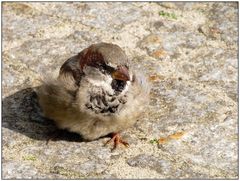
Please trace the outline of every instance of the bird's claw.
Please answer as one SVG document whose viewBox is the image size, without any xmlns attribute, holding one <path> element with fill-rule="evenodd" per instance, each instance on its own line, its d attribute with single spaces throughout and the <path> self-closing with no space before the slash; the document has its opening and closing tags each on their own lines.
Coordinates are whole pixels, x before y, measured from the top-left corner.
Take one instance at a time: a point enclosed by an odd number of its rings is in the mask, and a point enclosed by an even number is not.
<svg viewBox="0 0 240 181">
<path fill-rule="evenodd" d="M 123 141 L 119 133 L 113 133 L 112 136 L 112 138 L 105 143 L 104 146 L 105 146 L 111 142 L 114 141 L 114 145 L 112 149 L 112 151 L 116 149 L 119 144 L 123 144 L 125 147 L 129 147 L 129 144 L 127 142 Z"/>
</svg>

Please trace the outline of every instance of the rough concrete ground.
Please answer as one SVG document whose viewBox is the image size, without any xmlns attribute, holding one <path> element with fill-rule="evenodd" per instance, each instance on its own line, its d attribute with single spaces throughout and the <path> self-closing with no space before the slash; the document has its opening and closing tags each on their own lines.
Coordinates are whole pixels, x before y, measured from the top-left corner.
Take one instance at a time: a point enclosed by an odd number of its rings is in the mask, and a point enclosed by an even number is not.
<svg viewBox="0 0 240 181">
<path fill-rule="evenodd" d="M 60 2 L 48 3 L 44 2 L 34 3 L 23 3 L 3 2 L 2 7 L 2 77 L 2 175 L 3 179 L 61 179 L 86 178 L 165 179 L 238 179 L 238 130 L 237 113 L 238 95 L 237 89 L 238 53 L 238 4 L 218 2 L 212 3 L 200 3 L 192 2 L 180 3 L 116 2 L 112 3 L 102 2 L 82 3 Z M 137 67 L 144 69 L 152 82 L 151 101 L 146 115 L 139 120 L 135 126 L 122 133 L 131 145 L 128 149 L 122 147 L 112 152 L 110 147 L 103 147 L 103 143 L 109 138 L 104 138 L 90 142 L 83 142 L 79 140 L 77 135 L 66 135 L 61 138 L 46 145 L 46 140 L 49 134 L 56 129 L 50 120 L 44 119 L 37 104 L 33 88 L 40 85 L 39 79 L 44 75 L 58 71 L 61 64 L 68 58 L 76 54 L 89 45 L 100 41 L 115 43 L 122 47 Z"/>
</svg>

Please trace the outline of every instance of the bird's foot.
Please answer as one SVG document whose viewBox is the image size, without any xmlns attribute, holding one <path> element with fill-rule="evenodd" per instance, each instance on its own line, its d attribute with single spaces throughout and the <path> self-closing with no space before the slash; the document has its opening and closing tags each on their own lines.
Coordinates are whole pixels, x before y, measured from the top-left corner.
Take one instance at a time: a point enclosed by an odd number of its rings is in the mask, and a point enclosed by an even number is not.
<svg viewBox="0 0 240 181">
<path fill-rule="evenodd" d="M 107 141 L 104 145 L 105 146 L 111 142 L 112 141 L 114 141 L 114 148 L 113 146 L 112 151 L 116 149 L 119 144 L 123 144 L 125 147 L 129 147 L 129 144 L 127 142 L 123 141 L 119 133 L 112 133 L 111 135 L 111 139 Z"/>
</svg>

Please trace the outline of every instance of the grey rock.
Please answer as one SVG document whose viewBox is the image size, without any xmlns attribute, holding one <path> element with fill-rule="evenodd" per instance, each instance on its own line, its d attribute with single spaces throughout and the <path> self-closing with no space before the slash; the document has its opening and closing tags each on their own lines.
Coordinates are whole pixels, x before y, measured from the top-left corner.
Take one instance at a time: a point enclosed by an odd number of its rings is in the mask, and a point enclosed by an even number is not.
<svg viewBox="0 0 240 181">
<path fill-rule="evenodd" d="M 165 174 L 169 173 L 170 169 L 171 169 L 171 165 L 169 161 L 167 160 L 160 159 L 155 157 L 151 155 L 142 154 L 127 160 L 127 162 L 130 166 L 137 167 L 141 167 L 143 168 L 148 167 L 161 173 L 163 172 Z"/>
<path fill-rule="evenodd" d="M 24 173 L 24 178 L 27 179 L 31 179 L 36 178 L 37 173 L 38 173 L 37 169 L 34 168 L 30 165 L 25 163 L 21 163 L 10 161 L 9 162 L 5 162 L 3 165 L 5 169 L 4 168 L 3 174 L 3 178 L 8 179 L 21 179 Z"/>
</svg>

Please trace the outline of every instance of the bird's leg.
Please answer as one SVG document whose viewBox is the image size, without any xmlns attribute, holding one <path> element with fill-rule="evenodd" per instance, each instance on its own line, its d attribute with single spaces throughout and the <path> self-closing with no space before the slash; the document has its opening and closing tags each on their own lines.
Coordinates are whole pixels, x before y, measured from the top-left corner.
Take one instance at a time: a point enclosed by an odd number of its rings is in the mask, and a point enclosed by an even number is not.
<svg viewBox="0 0 240 181">
<path fill-rule="evenodd" d="M 119 144 L 123 144 L 125 147 L 129 147 L 129 144 L 127 142 L 123 141 L 119 133 L 112 133 L 111 135 L 111 139 L 107 141 L 104 145 L 105 146 L 111 142 L 112 141 L 114 141 L 114 146 L 112 150 L 116 149 Z"/>
</svg>

